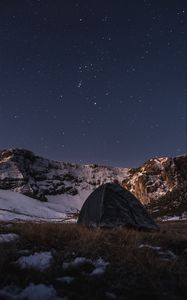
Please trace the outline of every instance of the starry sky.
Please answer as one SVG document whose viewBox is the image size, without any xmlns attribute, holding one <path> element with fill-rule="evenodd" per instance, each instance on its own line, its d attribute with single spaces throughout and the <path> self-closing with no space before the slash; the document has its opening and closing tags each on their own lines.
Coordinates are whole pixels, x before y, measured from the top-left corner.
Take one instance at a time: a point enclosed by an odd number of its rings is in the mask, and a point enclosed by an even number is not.
<svg viewBox="0 0 187 300">
<path fill-rule="evenodd" d="M 54 159 L 80 163 L 96 163 L 106 165 L 132 167 L 138 166 L 148 159 L 159 156 L 174 156 L 186 153 L 186 51 L 185 47 L 186 25 L 186 1 L 177 0 L 67 0 L 0 0 L 0 129 L 1 133 L 0 149 L 19 147 L 29 149 L 42 156 Z"/>
</svg>

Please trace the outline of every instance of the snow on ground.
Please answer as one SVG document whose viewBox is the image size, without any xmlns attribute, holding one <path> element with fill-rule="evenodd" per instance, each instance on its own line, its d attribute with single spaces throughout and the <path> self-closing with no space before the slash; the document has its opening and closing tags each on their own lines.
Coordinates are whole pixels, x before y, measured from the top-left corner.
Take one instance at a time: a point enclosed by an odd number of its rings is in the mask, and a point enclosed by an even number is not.
<svg viewBox="0 0 187 300">
<path fill-rule="evenodd" d="M 53 286 L 47 286 L 43 284 L 33 285 L 35 284 L 31 284 L 21 292 L 21 295 L 23 299 L 27 298 L 29 300 L 37 300 L 41 299 L 50 300 L 59 300 L 63 298 L 58 298 L 55 290 Z M 65 297 L 64 299 L 65 300 Z"/>
<path fill-rule="evenodd" d="M 57 295 L 56 291 L 52 285 L 48 286 L 43 284 L 38 284 L 36 285 L 31 283 L 31 284 L 24 289 L 22 290 L 18 287 L 12 286 L 6 287 L 1 290 L 0 291 L 0 298 L 2 299 L 15 300 L 26 300 L 24 299 L 31 300 L 67 300 L 67 298 L 59 298 Z"/>
<path fill-rule="evenodd" d="M 73 195 L 64 194 L 52 196 L 47 196 L 48 201 L 47 206 L 49 208 L 57 210 L 59 212 L 77 212 L 77 210 L 80 210 L 84 202 L 91 193 L 93 190 L 93 188 L 87 186 L 85 189 L 80 189 L 78 190 L 78 194 L 73 196 Z"/>
<path fill-rule="evenodd" d="M 0 243 L 4 243 L 17 241 L 16 240 L 20 237 L 16 234 L 12 233 L 8 233 L 6 234 L 0 234 Z"/>
<path fill-rule="evenodd" d="M 158 219 L 163 222 L 166 222 L 169 221 L 167 222 L 172 221 L 180 221 L 187 220 L 187 217 L 185 213 L 184 215 L 178 216 L 165 216 L 161 218 Z"/>
<path fill-rule="evenodd" d="M 64 262 L 62 266 L 64 270 L 71 268 L 77 268 L 81 267 L 81 266 L 86 264 L 90 264 L 92 263 L 91 259 L 88 259 L 84 257 L 77 257 L 71 262 Z"/>
<path fill-rule="evenodd" d="M 92 276 L 97 275 L 101 275 L 105 273 L 106 269 L 106 268 L 109 264 L 110 263 L 106 262 L 101 258 L 100 258 L 95 261 L 94 262 L 95 269 L 89 274 Z"/>
<path fill-rule="evenodd" d="M 63 283 L 68 284 L 72 283 L 74 281 L 74 277 L 66 276 L 62 276 L 64 277 L 60 277 L 56 278 L 56 280 Z"/>
<path fill-rule="evenodd" d="M 165 250 L 158 246 L 153 246 L 146 244 L 140 244 L 138 248 L 140 249 L 145 248 L 149 249 L 153 251 L 159 256 L 161 260 L 169 261 L 171 260 L 175 260 L 177 257 L 173 252 L 169 250 Z"/>
<path fill-rule="evenodd" d="M 53 259 L 51 252 L 37 252 L 32 255 L 26 256 L 24 256 L 20 257 L 16 262 L 20 267 L 21 269 L 25 269 L 32 268 L 36 269 L 40 271 L 43 271 L 50 267 L 51 263 Z"/>
<path fill-rule="evenodd" d="M 73 261 L 69 262 L 64 262 L 62 267 L 63 267 L 64 270 L 66 270 L 70 268 L 79 268 L 84 265 L 87 264 L 91 264 L 94 268 L 92 272 L 88 275 L 94 276 L 95 275 L 101 275 L 105 273 L 106 269 L 106 268 L 109 264 L 110 263 L 106 262 L 101 258 L 94 260 L 88 259 L 84 257 L 76 257 Z"/>
<path fill-rule="evenodd" d="M 141 246 L 140 244 L 138 248 L 140 249 L 143 248 L 147 248 L 158 251 L 162 248 L 158 246 L 153 246 L 146 244 L 141 244 Z"/>
<path fill-rule="evenodd" d="M 69 219 L 68 214 L 76 212 L 81 208 L 85 200 L 94 189 L 88 188 L 79 191 L 78 195 L 71 195 L 65 194 L 53 196 L 47 196 L 49 202 L 43 202 L 21 194 L 20 193 L 7 190 L 0 190 L 0 221 L 13 221 L 17 220 L 26 221 L 49 221 L 53 222 L 64 221 L 76 223 L 76 219 L 72 218 Z"/>
<path fill-rule="evenodd" d="M 59 210 L 59 205 L 51 205 L 51 203 L 46 202 L 42 202 L 38 200 L 31 198 L 16 192 L 5 190 L 0 190 L 0 220 L 3 221 L 17 220 L 21 220 L 25 221 L 26 220 L 35 221 L 39 220 L 44 221 L 60 221 L 64 220 L 68 215 Z"/>
</svg>

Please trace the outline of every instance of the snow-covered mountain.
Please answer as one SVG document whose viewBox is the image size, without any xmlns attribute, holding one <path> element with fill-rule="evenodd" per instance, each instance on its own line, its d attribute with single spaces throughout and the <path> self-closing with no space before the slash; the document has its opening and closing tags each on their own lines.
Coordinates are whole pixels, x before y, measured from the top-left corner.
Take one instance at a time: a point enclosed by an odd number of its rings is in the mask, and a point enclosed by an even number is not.
<svg viewBox="0 0 187 300">
<path fill-rule="evenodd" d="M 95 164 L 85 165 L 74 164 L 65 162 L 52 161 L 35 155 L 30 151 L 22 149 L 9 149 L 0 151 L 0 189 L 5 191 L 0 192 L 0 211 L 4 216 L 6 211 L 17 213 L 21 216 L 23 211 L 25 215 L 43 219 L 46 215 L 41 212 L 41 207 L 46 213 L 47 219 L 62 219 L 65 213 L 75 212 L 80 209 L 82 205 L 88 196 L 95 188 L 104 183 L 109 182 L 118 182 L 132 192 L 141 202 L 147 206 L 154 216 L 182 214 L 187 211 L 187 155 L 171 158 L 162 158 L 152 159 L 148 161 L 141 167 L 134 169 L 99 166 Z M 40 213 L 36 213 L 38 203 Z M 21 197 L 19 201 L 19 192 Z M 29 199 L 31 204 L 28 205 Z M 10 197 L 10 201 L 6 200 Z"/>
<path fill-rule="evenodd" d="M 23 194 L 29 197 L 37 199 L 41 201 L 47 202 L 47 204 L 43 203 L 44 206 L 55 208 L 55 210 L 62 213 L 67 212 L 74 212 L 80 209 L 82 205 L 88 196 L 95 188 L 104 183 L 117 181 L 121 183 L 123 179 L 127 176 L 128 170 L 127 168 L 118 168 L 102 166 L 98 166 L 94 164 L 86 165 L 73 164 L 71 163 L 54 161 L 35 156 L 32 152 L 24 149 L 9 149 L 7 150 L 0 151 L 0 189 L 9 190 Z M 16 205 L 16 212 L 18 208 L 20 205 Z M 18 199 L 18 195 L 16 193 L 16 199 Z M 0 204 L 0 210 L 2 207 L 1 202 Z"/>
</svg>

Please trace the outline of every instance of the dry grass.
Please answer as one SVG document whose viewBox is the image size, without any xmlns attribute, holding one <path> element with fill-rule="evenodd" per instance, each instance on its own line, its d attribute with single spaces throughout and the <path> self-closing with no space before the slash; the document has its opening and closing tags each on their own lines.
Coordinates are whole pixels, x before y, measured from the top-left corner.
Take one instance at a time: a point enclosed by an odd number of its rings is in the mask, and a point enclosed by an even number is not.
<svg viewBox="0 0 187 300">
<path fill-rule="evenodd" d="M 92 299 L 96 300 L 111 299 L 107 292 L 115 294 L 118 299 L 186 299 L 187 295 L 187 255 L 184 250 L 187 249 L 187 223 L 178 223 L 162 224 L 160 232 L 152 233 L 140 232 L 124 228 L 120 228 L 109 230 L 91 229 L 75 224 L 55 224 L 17 223 L 12 225 L 11 229 L 6 227 L 2 224 L 0 228 L 0 232 L 13 232 L 20 235 L 20 239 L 16 242 L 9 244 L 0 244 L 0 288 L 13 283 L 23 287 L 27 286 L 30 282 L 52 284 L 56 289 L 60 296 L 68 295 L 68 299 Z M 52 251 L 54 258 L 54 262 L 51 266 L 48 272 L 40 272 L 33 270 L 21 271 L 14 261 L 21 255 L 17 251 L 27 249 L 32 253 L 36 251 Z M 72 260 L 78 256 L 82 256 L 93 259 L 101 257 L 110 263 L 105 274 L 99 277 L 92 277 L 87 274 L 91 266 L 87 265 L 77 270 L 73 269 L 64 271 L 61 264 Z M 138 249 L 140 244 L 148 244 L 154 246 L 159 246 L 166 250 L 172 251 L 177 255 L 177 259 L 169 260 L 161 260 L 160 256 L 154 251 L 147 248 Z M 55 278 L 68 275 L 75 277 L 75 280 L 69 285 L 62 284 L 57 282 Z"/>
</svg>

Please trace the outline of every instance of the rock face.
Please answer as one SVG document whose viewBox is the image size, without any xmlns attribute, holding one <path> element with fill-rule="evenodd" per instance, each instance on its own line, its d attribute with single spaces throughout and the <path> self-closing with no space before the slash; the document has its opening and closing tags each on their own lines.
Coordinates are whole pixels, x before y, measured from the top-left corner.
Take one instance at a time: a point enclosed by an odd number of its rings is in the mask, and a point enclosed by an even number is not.
<svg viewBox="0 0 187 300">
<path fill-rule="evenodd" d="M 164 158 L 152 159 L 146 162 L 142 167 L 135 169 L 129 169 L 129 176 L 123 181 L 122 185 L 132 192 L 143 204 L 147 206 L 153 215 L 164 215 L 181 214 L 185 211 L 187 211 L 187 155 L 185 155 L 172 158 Z"/>
<path fill-rule="evenodd" d="M 122 182 L 123 178 L 126 176 L 128 169 L 122 168 L 116 168 L 93 165 L 81 165 L 55 161 L 49 160 L 35 155 L 30 151 L 22 149 L 11 149 L 0 151 L 0 189 L 7 189 L 12 190 L 43 201 L 47 200 L 46 195 L 54 195 L 67 194 L 73 196 L 77 195 L 80 191 L 87 190 L 88 194 L 94 190 L 98 186 L 103 183 L 116 180 Z"/>
</svg>

